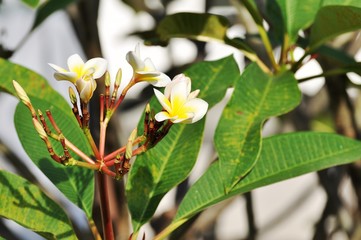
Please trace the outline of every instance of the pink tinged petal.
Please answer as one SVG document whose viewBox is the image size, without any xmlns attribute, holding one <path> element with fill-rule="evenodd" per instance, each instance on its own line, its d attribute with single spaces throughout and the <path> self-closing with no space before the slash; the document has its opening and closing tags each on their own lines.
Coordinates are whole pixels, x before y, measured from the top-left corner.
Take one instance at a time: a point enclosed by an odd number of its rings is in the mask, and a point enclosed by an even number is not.
<svg viewBox="0 0 361 240">
<path fill-rule="evenodd" d="M 145 65 L 143 61 L 137 56 L 135 52 L 130 51 L 130 52 L 127 53 L 126 58 L 126 59 L 128 62 L 132 67 L 134 71 L 142 71 L 145 67 Z"/>
<path fill-rule="evenodd" d="M 83 71 L 84 63 L 80 56 L 77 54 L 75 54 L 69 57 L 67 62 L 69 70 L 72 72 L 76 73 L 78 77 L 81 77 Z"/>
<path fill-rule="evenodd" d="M 146 58 L 144 61 L 145 67 L 144 66 L 144 71 L 156 71 L 156 67 L 155 66 L 153 63 L 150 58 Z"/>
<path fill-rule="evenodd" d="M 70 72 L 58 72 L 54 73 L 54 78 L 57 80 L 64 80 L 69 81 L 73 83 L 75 83 L 77 81 L 78 77 L 76 73 Z"/>
<path fill-rule="evenodd" d="M 54 70 L 61 73 L 68 72 L 67 70 L 58 66 L 54 64 L 48 63 Z"/>
<path fill-rule="evenodd" d="M 158 113 L 155 115 L 155 117 L 156 121 L 161 122 L 172 118 L 170 116 L 168 113 L 168 112 L 163 111 Z"/>
<path fill-rule="evenodd" d="M 93 69 L 93 78 L 96 79 L 97 79 L 103 76 L 107 68 L 107 62 L 105 59 L 101 58 L 93 58 L 89 60 L 84 64 L 82 75 L 83 75 L 91 69 Z"/>
<path fill-rule="evenodd" d="M 187 102 L 184 106 L 184 110 L 187 112 L 195 114 L 194 115 L 189 123 L 194 123 L 198 121 L 202 118 L 203 118 L 206 113 L 208 109 L 208 103 L 202 99 L 196 98 L 188 101 Z"/>
<path fill-rule="evenodd" d="M 171 112 L 171 105 L 169 101 L 159 90 L 155 89 L 153 89 L 155 94 L 155 95 L 162 106 L 167 112 Z"/>
</svg>

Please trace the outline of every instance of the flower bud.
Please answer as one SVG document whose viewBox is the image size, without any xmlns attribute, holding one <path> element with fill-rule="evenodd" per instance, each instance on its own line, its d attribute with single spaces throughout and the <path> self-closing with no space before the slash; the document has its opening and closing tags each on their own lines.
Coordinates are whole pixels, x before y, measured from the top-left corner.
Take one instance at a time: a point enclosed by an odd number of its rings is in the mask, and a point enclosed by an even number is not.
<svg viewBox="0 0 361 240">
<path fill-rule="evenodd" d="M 108 87 L 109 87 L 111 82 L 110 79 L 110 75 L 108 71 L 106 71 L 105 74 L 105 86 Z"/>
<path fill-rule="evenodd" d="M 13 85 L 16 92 L 21 101 L 27 106 L 31 105 L 30 99 L 29 98 L 25 91 L 17 81 L 13 80 Z"/>
<path fill-rule="evenodd" d="M 137 133 L 137 128 L 135 128 L 130 135 L 128 139 L 128 142 L 126 146 L 125 158 L 128 159 L 130 159 L 132 157 L 133 149 L 133 143 L 136 137 Z"/>
<path fill-rule="evenodd" d="M 45 140 L 46 138 L 47 140 L 47 135 L 45 131 L 42 126 L 37 119 L 33 118 L 33 124 L 41 139 Z"/>
<path fill-rule="evenodd" d="M 122 76 L 122 71 L 120 67 L 119 70 L 117 72 L 115 81 L 115 85 L 119 87 L 121 82 Z"/>
<path fill-rule="evenodd" d="M 68 93 L 69 91 L 69 97 L 72 104 L 74 105 L 77 101 L 76 95 L 73 89 L 74 88 L 69 87 Z"/>
</svg>

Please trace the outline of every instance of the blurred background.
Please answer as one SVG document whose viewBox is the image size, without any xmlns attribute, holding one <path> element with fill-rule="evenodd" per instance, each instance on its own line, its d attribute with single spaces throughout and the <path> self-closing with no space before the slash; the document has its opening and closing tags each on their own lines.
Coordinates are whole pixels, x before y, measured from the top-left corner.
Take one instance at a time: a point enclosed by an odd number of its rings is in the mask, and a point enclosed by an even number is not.
<svg viewBox="0 0 361 240">
<path fill-rule="evenodd" d="M 19 0 L 0 0 L 0 56 L 43 75 L 67 100 L 69 83 L 55 80 L 48 62 L 65 67 L 67 58 L 76 52 L 84 59 L 101 56 L 108 60 L 108 69 L 113 78 L 120 67 L 123 71 L 122 89 L 132 75 L 132 69 L 125 59 L 126 52 L 134 50 L 136 43 L 141 43 L 142 58 L 150 57 L 157 68 L 172 77 L 183 71 L 192 63 L 205 60 L 215 60 L 233 54 L 242 73 L 245 63 L 243 55 L 237 50 L 219 43 L 203 43 L 182 39 L 172 39 L 167 47 L 143 45 L 143 40 L 165 15 L 180 12 L 209 12 L 226 16 L 232 24 L 228 36 L 242 36 L 255 30 L 250 19 L 238 17 L 243 10 L 236 1 L 208 0 L 147 0 L 123 1 L 117 0 L 64 1 L 64 8 L 51 14 L 36 28 L 32 30 L 36 9 Z M 220 239 L 224 240 L 243 239 L 288 240 L 327 239 L 317 234 L 319 223 L 333 231 L 331 239 L 349 239 L 343 228 L 348 228 L 354 220 L 351 211 L 357 207 L 355 194 L 349 177 L 343 177 L 343 170 L 334 168 L 321 173 L 314 173 L 255 190 L 251 193 L 233 198 L 210 208 L 201 214 L 186 235 L 185 239 Z M 62 195 L 31 162 L 22 148 L 17 136 L 13 121 L 13 115 L 18 101 L 15 97 L 0 92 L 0 168 L 18 173 L 42 185 L 65 208 L 80 233 L 86 238 L 88 230 L 86 220 L 80 210 L 66 200 Z M 289 131 L 309 128 L 324 131 L 333 131 L 332 127 L 322 121 L 307 122 L 308 118 L 326 110 L 328 101 L 323 77 L 300 84 L 304 97 L 304 101 L 299 108 L 289 115 L 286 121 L 275 118 L 268 121 L 264 129 L 264 136 Z M 167 224 L 173 215 L 175 207 L 189 186 L 198 178 L 214 157 L 213 133 L 222 110 L 231 92 L 231 89 L 224 100 L 209 111 L 206 124 L 205 140 L 196 165 L 188 181 L 177 189 L 172 190 L 162 201 L 157 211 L 155 219 L 145 227 L 147 234 L 146 239 L 151 239 L 151 233 L 158 231 Z M 152 89 L 146 84 L 140 84 L 131 90 L 111 127 L 117 135 L 110 136 L 115 146 L 124 143 L 141 116 L 146 102 L 151 97 Z M 114 182 L 113 187 L 114 191 L 113 201 L 118 207 L 119 216 L 114 216 L 115 229 L 118 233 L 118 239 L 127 239 L 131 231 L 126 209 L 122 182 Z M 42 239 L 41 237 L 22 228 L 13 222 L 0 218 L 0 235 L 8 239 Z M 295 77 L 300 78 L 321 73 L 321 69 L 316 61 L 310 60 Z M 358 88 L 347 88 L 350 99 L 357 102 L 359 93 Z M 337 193 L 337 200 L 342 207 L 333 212 L 331 195 Z M 361 83 L 358 77 L 351 74 L 347 77 L 356 85 Z M 296 58 L 302 55 L 302 49 L 295 49 Z M 351 54 L 359 58 L 358 48 Z M 94 215 L 100 214 L 95 203 Z M 324 190 L 331 186 L 331 194 Z M 90 106 L 95 112 L 97 106 Z M 331 181 L 323 182 L 331 176 Z M 357 39 L 355 35 L 348 39 Z"/>
</svg>

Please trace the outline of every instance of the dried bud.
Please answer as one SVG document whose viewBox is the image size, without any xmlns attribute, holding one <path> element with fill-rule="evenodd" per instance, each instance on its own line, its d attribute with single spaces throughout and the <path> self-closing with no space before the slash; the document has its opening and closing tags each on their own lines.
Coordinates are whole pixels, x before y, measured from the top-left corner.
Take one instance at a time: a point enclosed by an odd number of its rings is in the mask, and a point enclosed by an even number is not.
<svg viewBox="0 0 361 240">
<path fill-rule="evenodd" d="M 120 67 L 118 71 L 118 73 L 117 71 L 115 82 L 115 86 L 118 86 L 119 88 L 121 81 L 122 75 L 122 71 Z"/>
<path fill-rule="evenodd" d="M 13 85 L 16 92 L 21 101 L 27 106 L 31 105 L 31 102 L 28 96 L 25 91 L 17 81 L 13 80 Z"/>
<path fill-rule="evenodd" d="M 77 98 L 75 93 L 72 87 L 69 87 L 69 92 L 68 90 L 69 94 L 69 97 L 71 101 L 71 102 L 73 105 L 76 104 L 77 100 Z"/>
<path fill-rule="evenodd" d="M 47 135 L 45 131 L 42 126 L 37 119 L 33 118 L 33 124 L 41 139 L 45 140 L 46 138 L 47 140 Z"/>
<path fill-rule="evenodd" d="M 105 74 L 105 86 L 108 87 L 109 87 L 111 82 L 110 79 L 110 75 L 108 71 L 106 71 Z"/>
<path fill-rule="evenodd" d="M 136 137 L 137 133 L 137 128 L 135 128 L 130 135 L 128 139 L 128 142 L 126 146 L 125 158 L 128 159 L 130 159 L 132 157 L 133 147 L 133 143 Z"/>
</svg>

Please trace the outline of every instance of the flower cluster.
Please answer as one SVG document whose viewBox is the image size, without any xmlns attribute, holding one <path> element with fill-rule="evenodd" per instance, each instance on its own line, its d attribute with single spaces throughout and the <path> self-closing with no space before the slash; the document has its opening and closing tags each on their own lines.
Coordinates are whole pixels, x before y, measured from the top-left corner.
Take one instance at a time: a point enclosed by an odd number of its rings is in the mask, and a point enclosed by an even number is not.
<svg viewBox="0 0 361 240">
<path fill-rule="evenodd" d="M 205 116 L 208 108 L 208 103 L 198 97 L 199 90 L 191 91 L 191 79 L 183 74 L 176 75 L 172 81 L 166 74 L 157 70 L 149 58 L 142 60 L 140 56 L 140 47 L 138 44 L 134 51 L 127 52 L 126 59 L 133 69 L 133 75 L 128 84 L 118 97 L 118 90 L 122 76 L 121 70 L 118 71 L 111 95 L 110 90 L 110 77 L 107 71 L 107 61 L 102 58 L 93 58 L 85 62 L 76 54 L 69 57 L 67 62 L 68 70 L 53 64 L 49 64 L 55 71 L 54 76 L 56 80 L 63 80 L 71 82 L 75 88 L 76 92 L 70 86 L 69 93 L 74 115 L 93 149 L 95 160 L 88 156 L 67 139 L 62 133 L 50 111 L 45 112 L 55 132 L 51 131 L 40 110 L 36 111 L 26 93 L 18 83 L 14 80 L 14 87 L 20 99 L 31 111 L 34 126 L 40 137 L 45 143 L 51 156 L 56 162 L 66 165 L 75 165 L 97 170 L 116 178 L 120 178 L 129 171 L 131 158 L 146 151 L 154 146 L 166 136 L 173 124 L 178 123 L 195 123 Z M 112 115 L 123 100 L 129 89 L 138 82 L 147 82 L 156 87 L 165 87 L 164 93 L 154 88 L 155 95 L 163 109 L 155 115 L 147 104 L 144 121 L 144 133 L 138 137 L 136 128 L 132 133 L 126 145 L 109 154 L 105 155 L 105 140 L 107 125 Z M 102 78 L 105 74 L 105 93 L 100 95 L 100 139 L 98 147 L 94 141 L 88 126 L 90 115 L 87 109 L 90 101 L 97 86 L 96 80 Z M 59 141 L 63 147 L 64 155 L 60 157 L 54 153 L 49 137 Z M 77 154 L 83 161 L 79 162 L 72 157 L 68 149 Z M 78 99 L 80 99 L 80 105 L 78 105 Z M 132 148 L 138 145 L 136 149 Z"/>
</svg>

